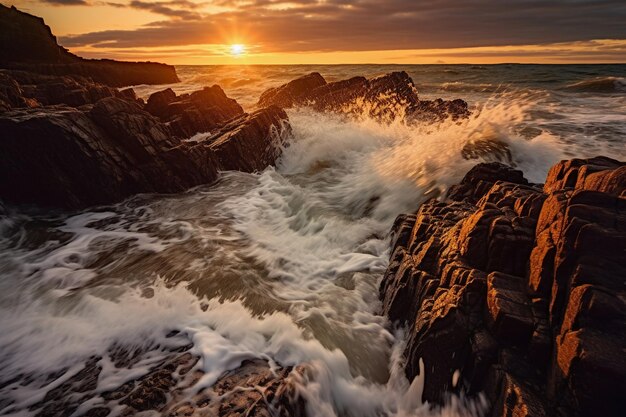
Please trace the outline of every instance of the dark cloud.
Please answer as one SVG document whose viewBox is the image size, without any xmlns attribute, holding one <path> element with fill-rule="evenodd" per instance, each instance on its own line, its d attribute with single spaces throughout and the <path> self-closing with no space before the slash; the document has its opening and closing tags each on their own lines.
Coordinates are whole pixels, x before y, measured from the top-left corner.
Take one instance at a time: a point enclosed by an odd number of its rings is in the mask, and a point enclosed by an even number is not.
<svg viewBox="0 0 626 417">
<path fill-rule="evenodd" d="M 337 51 L 441 48 L 554 43 L 598 39 L 626 39 L 626 2 L 609 0 L 555 0 L 551 1 L 527 0 L 432 0 L 428 1 L 408 0 L 329 0 L 322 2 L 311 0 L 278 1 L 274 0 L 252 0 L 243 4 L 236 0 L 221 0 L 212 4 L 233 7 L 233 11 L 204 15 L 175 1 L 154 3 L 136 0 L 129 3 L 127 7 L 142 8 L 168 16 L 169 20 L 153 23 L 134 30 L 113 30 L 70 36 L 60 39 L 64 45 L 70 47 L 90 45 L 104 47 L 124 48 L 224 43 L 236 35 L 248 42 L 261 45 L 264 51 Z"/>
<path fill-rule="evenodd" d="M 83 0 L 40 0 L 40 2 L 53 5 L 62 6 L 75 6 L 79 5 L 86 6 L 90 4 L 87 1 Z"/>
<path fill-rule="evenodd" d="M 132 0 L 128 6 L 129 7 L 142 10 L 146 10 L 154 13 L 176 18 L 187 19 L 197 19 L 201 15 L 189 9 L 196 9 L 197 5 L 189 1 L 178 1 L 156 2 L 152 2 Z"/>
</svg>

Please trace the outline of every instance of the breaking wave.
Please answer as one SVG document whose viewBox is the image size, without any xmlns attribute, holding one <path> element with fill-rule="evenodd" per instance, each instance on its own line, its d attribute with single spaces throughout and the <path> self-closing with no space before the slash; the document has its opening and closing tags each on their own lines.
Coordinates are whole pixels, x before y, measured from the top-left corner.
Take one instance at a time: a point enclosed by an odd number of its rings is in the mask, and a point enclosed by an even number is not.
<svg viewBox="0 0 626 417">
<path fill-rule="evenodd" d="M 570 84 L 564 87 L 563 90 L 577 92 L 602 93 L 607 93 L 626 92 L 626 78 L 616 77 L 597 77 L 590 79 L 581 81 Z"/>
</svg>

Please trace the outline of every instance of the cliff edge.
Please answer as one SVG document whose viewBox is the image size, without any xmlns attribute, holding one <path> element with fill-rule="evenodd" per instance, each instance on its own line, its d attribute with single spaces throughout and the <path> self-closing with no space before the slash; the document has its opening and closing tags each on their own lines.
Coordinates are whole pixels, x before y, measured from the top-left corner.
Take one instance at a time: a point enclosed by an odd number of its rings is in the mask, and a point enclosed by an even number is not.
<svg viewBox="0 0 626 417">
<path fill-rule="evenodd" d="M 174 66 L 151 62 L 124 62 L 105 59 L 100 60 L 80 58 L 58 44 L 57 40 L 43 19 L 18 10 L 14 6 L 8 7 L 0 4 L 0 68 L 27 71 L 41 74 L 61 76 L 71 75 L 91 78 L 95 82 L 101 83 L 116 87 L 140 84 L 163 84 L 179 82 Z"/>
</svg>

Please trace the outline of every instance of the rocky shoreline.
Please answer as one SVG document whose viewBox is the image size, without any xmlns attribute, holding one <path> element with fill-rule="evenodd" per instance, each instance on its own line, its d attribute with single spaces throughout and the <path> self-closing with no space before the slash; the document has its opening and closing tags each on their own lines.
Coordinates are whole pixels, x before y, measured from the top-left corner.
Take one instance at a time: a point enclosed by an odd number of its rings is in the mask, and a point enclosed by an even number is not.
<svg viewBox="0 0 626 417">
<path fill-rule="evenodd" d="M 626 163 L 599 156 L 594 159 L 563 161 L 553 167 L 543 185 L 529 183 L 521 172 L 498 162 L 477 164 L 444 198 L 427 201 L 413 213 L 399 216 L 391 232 L 393 254 L 379 289 L 384 313 L 392 321 L 407 328 L 406 373 L 409 380 L 424 372 L 423 400 L 441 405 L 453 392 L 486 396 L 493 416 L 554 416 L 621 415 L 626 375 Z M 329 83 L 318 73 L 312 73 L 262 93 L 255 110 L 247 112 L 217 84 L 182 96 L 168 88 L 153 94 L 144 103 L 131 88 L 121 90 L 115 87 L 141 83 L 168 83 L 178 81 L 173 68 L 162 64 L 83 60 L 60 47 L 43 20 L 0 5 L 0 190 L 2 204 L 41 209 L 79 209 L 118 202 L 137 193 L 173 193 L 216 181 L 220 171 L 260 172 L 277 161 L 292 132 L 285 108 L 302 107 L 354 117 L 369 116 L 384 123 L 401 117 L 407 124 L 465 119 L 470 113 L 465 100 L 420 100 L 414 82 L 405 71 L 370 79 L 359 77 Z M 154 365 L 148 374 L 107 393 L 95 392 L 102 357 L 92 357 L 78 373 L 54 389 L 29 410 L 43 416 L 81 415 L 106 416 L 114 408 L 124 416 L 150 410 L 169 416 L 209 415 L 232 416 L 303 416 L 305 405 L 294 386 L 306 376 L 306 368 L 271 368 L 265 360 L 247 360 L 191 399 L 180 399 L 181 390 L 197 383 L 203 375 L 188 346 L 168 353 L 168 359 Z M 462 149 L 465 159 L 511 160 L 507 146 L 488 140 Z M 111 346 L 110 359 L 117 366 L 131 367 L 140 354 Z M 24 56 L 25 44 L 38 46 Z"/>
<path fill-rule="evenodd" d="M 58 208 L 81 208 L 93 205 L 113 203 L 136 193 L 157 192 L 165 193 L 180 192 L 190 187 L 215 181 L 218 170 L 235 169 L 252 172 L 273 163 L 290 130 L 286 113 L 280 108 L 270 107 L 247 114 L 235 102 L 229 107 L 222 106 L 219 100 L 227 98 L 218 86 L 191 94 L 189 101 L 177 100 L 170 104 L 172 120 L 164 122 L 144 109 L 142 103 L 132 98 L 135 94 L 127 90 L 125 98 L 118 90 L 111 90 L 112 95 L 78 107 L 60 105 L 14 108 L 0 114 L 0 129 L 5 133 L 0 145 L 0 176 L 12 179 L 0 185 L 0 196 L 6 203 Z M 207 132 L 212 133 L 201 140 L 190 140 L 175 133 L 191 134 Z"/>
<path fill-rule="evenodd" d="M 315 72 L 278 88 L 279 96 L 272 89 L 262 94 L 257 110 L 248 113 L 216 84 L 190 94 L 178 95 L 170 88 L 154 93 L 145 101 L 138 98 L 132 88 L 121 90 L 80 77 L 43 75 L 6 69 L 0 71 L 0 128 L 5 134 L 0 144 L 0 176 L 13 179 L 0 185 L 0 197 L 5 203 L 43 207 L 74 209 L 117 202 L 136 193 L 172 193 L 215 181 L 219 170 L 259 171 L 275 163 L 291 131 L 287 114 L 280 106 L 312 106 L 319 111 L 331 111 L 358 117 L 364 109 L 370 116 L 393 119 L 401 117 L 410 123 L 427 120 L 433 122 L 448 118 L 457 119 L 468 115 L 467 104 L 461 100 L 435 102 L 442 104 L 433 107 L 432 101 L 420 101 L 413 82 L 405 72 L 392 73 L 370 80 L 363 79 L 367 88 L 355 87 L 351 79 L 323 85 L 333 94 L 321 94 L 314 102 L 310 97 L 295 104 L 286 102 L 279 97 L 301 97 L 300 84 L 311 78 L 324 79 Z M 493 150 L 487 146 L 470 155 L 475 158 Z"/>
<path fill-rule="evenodd" d="M 552 167 L 544 185 L 529 184 L 522 173 L 499 163 L 479 164 L 468 173 L 460 184 L 451 188 L 446 199 L 427 201 L 415 213 L 398 217 L 392 231 L 393 253 L 380 288 L 385 314 L 408 327 L 406 375 L 411 380 L 423 371 L 425 378 L 424 400 L 437 403 L 445 401 L 447 392 L 463 391 L 473 395 L 484 393 L 492 406 L 492 416 L 621 416 L 626 376 L 625 348 L 626 344 L 626 164 L 602 156 L 594 159 L 563 161 Z"/>
</svg>

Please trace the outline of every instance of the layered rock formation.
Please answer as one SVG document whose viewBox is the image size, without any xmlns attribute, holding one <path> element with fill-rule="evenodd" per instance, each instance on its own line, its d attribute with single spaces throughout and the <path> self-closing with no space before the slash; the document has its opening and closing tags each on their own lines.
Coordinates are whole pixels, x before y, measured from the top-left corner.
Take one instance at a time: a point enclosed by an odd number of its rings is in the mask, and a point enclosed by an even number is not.
<svg viewBox="0 0 626 417">
<path fill-rule="evenodd" d="M 119 97 L 137 101 L 134 91 L 130 89 L 121 90 L 94 82 L 87 78 L 76 76 L 57 76 L 43 75 L 30 72 L 11 70 L 0 70 L 0 111 L 15 108 L 34 107 L 61 104 L 76 107 L 88 104 L 92 104 L 103 98 L 112 97 Z"/>
<path fill-rule="evenodd" d="M 409 337 L 406 352 L 406 375 L 412 379 L 420 372 L 420 359 L 424 364 L 425 382 L 424 399 L 443 403 L 447 392 L 462 389 L 473 395 L 483 391 L 491 404 L 493 416 L 615 416 L 623 414 L 623 397 L 626 379 L 626 164 L 602 157 L 585 160 L 563 161 L 552 168 L 543 187 L 527 183 L 521 173 L 498 163 L 479 164 L 468 173 L 460 184 L 452 188 L 444 201 L 431 200 L 422 205 L 416 213 L 398 217 L 392 232 L 393 254 L 381 286 L 384 311 L 392 320 L 407 324 Z"/>
<path fill-rule="evenodd" d="M 41 18 L 20 11 L 13 7 L 6 7 L 0 4 L 0 68 L 22 70 L 42 74 L 61 76 L 71 75 L 89 78 L 96 82 L 112 86 L 121 86 L 141 84 L 157 84 L 174 83 L 179 81 L 173 66 L 150 62 L 124 62 L 109 60 L 91 60 L 78 57 L 57 44 L 57 41 L 50 29 Z"/>
<path fill-rule="evenodd" d="M 189 137 L 198 132 L 209 132 L 227 121 L 244 113 L 243 108 L 233 99 L 228 98 L 220 86 L 215 85 L 193 93 L 177 96 L 171 88 L 153 94 L 148 98 L 145 109 L 150 113 L 156 116 L 170 127 L 174 134 L 183 137 Z"/>
<path fill-rule="evenodd" d="M 266 106 L 273 104 L 286 108 L 302 106 L 311 107 L 318 111 L 327 111 L 362 114 L 384 120 L 388 120 L 397 117 L 403 117 L 409 120 L 434 121 L 440 120 L 450 117 L 454 119 L 469 115 L 467 103 L 460 99 L 449 101 L 439 99 L 432 101 L 419 99 L 417 93 L 414 82 L 405 71 L 389 74 L 369 80 L 363 77 L 356 77 L 346 80 L 328 83 L 319 73 L 312 73 L 299 78 L 279 87 L 267 90 L 260 97 L 258 106 Z"/>
<path fill-rule="evenodd" d="M 51 106 L 10 110 L 0 115 L 0 129 L 3 133 L 0 143 L 0 177 L 4 179 L 0 185 L 0 198 L 7 203 L 69 208 L 77 208 L 98 204 L 113 203 L 138 192 L 177 192 L 193 186 L 215 181 L 218 170 L 237 169 L 249 172 L 260 170 L 273 163 L 280 151 L 282 142 L 289 130 L 286 113 L 281 109 L 274 107 L 243 115 L 229 123 L 224 124 L 206 139 L 199 141 L 187 141 L 176 135 L 169 126 L 147 112 L 135 101 L 114 97 L 98 100 L 94 105 L 75 108 L 64 106 Z"/>
</svg>

